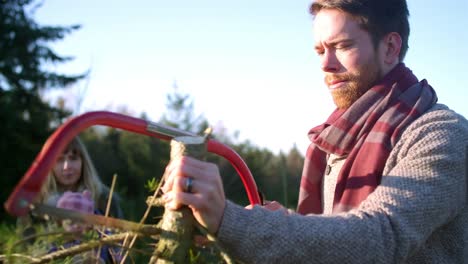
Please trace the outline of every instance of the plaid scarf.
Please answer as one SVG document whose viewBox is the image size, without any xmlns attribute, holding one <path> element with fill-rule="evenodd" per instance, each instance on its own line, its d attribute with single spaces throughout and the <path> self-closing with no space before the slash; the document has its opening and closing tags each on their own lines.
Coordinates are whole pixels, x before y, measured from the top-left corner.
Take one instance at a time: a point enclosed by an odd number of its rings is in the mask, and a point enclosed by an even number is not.
<svg viewBox="0 0 468 264">
<path fill-rule="evenodd" d="M 313 213 L 318 214 L 322 213 L 321 196 L 322 181 L 327 164 L 327 154 L 331 153 L 347 157 L 339 174 L 335 191 L 333 206 L 333 213 L 344 212 L 357 207 L 380 183 L 384 166 L 391 150 L 395 145 L 403 129 L 436 103 L 437 97 L 431 86 L 424 80 L 419 82 L 415 75 L 401 62 L 379 82 L 357 100 L 350 108 L 343 110 L 338 109 L 333 112 L 324 124 L 312 128 L 309 132 L 309 137 L 312 141 L 306 153 L 301 182 L 297 212 L 303 214 Z"/>
</svg>

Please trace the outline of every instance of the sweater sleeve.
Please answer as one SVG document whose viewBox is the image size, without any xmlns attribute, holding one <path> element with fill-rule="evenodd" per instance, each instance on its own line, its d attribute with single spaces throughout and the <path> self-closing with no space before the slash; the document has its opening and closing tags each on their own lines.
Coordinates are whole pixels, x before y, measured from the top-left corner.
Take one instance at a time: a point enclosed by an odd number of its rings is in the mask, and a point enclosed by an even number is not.
<svg viewBox="0 0 468 264">
<path fill-rule="evenodd" d="M 250 211 L 228 201 L 218 235 L 221 245 L 235 258 L 246 263 L 403 263 L 426 247 L 431 248 L 427 243 L 434 232 L 443 226 L 449 225 L 461 214 L 466 203 L 466 181 L 465 176 L 466 148 L 468 141 L 468 125 L 467 120 L 449 110 L 443 109 L 427 113 L 411 124 L 404 132 L 387 161 L 381 183 L 371 195 L 357 208 L 345 213 L 333 215 L 288 215 L 278 212 L 272 212 L 257 206 Z"/>
</svg>

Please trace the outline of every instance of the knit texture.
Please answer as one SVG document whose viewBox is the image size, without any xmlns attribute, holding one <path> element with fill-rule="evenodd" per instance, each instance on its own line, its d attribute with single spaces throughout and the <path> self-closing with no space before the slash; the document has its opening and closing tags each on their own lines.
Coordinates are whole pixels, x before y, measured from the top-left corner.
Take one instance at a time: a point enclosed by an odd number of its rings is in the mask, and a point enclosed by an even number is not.
<svg viewBox="0 0 468 264">
<path fill-rule="evenodd" d="M 333 203 L 333 212 L 343 212 L 357 207 L 379 185 L 385 163 L 402 130 L 436 103 L 437 97 L 431 86 L 424 80 L 418 83 L 416 76 L 402 62 L 377 83 L 363 95 L 347 110 L 336 109 L 325 123 L 310 130 L 309 135 L 312 141 L 306 153 L 300 188 L 298 207 L 297 212 L 302 214 L 323 212 L 321 197 L 321 190 L 326 163 L 326 154 L 334 154 L 348 157 L 339 174 L 336 186 Z"/>
<path fill-rule="evenodd" d="M 347 212 L 332 215 L 300 214 L 285 215 L 281 212 L 272 212 L 257 206 L 249 210 L 228 201 L 226 205 L 222 222 L 217 235 L 222 247 L 233 257 L 245 263 L 464 263 L 468 261 L 468 224 L 466 166 L 466 160 L 468 140 L 468 120 L 442 105 L 437 104 L 406 128 L 387 159 L 380 184 L 358 207 Z"/>
</svg>

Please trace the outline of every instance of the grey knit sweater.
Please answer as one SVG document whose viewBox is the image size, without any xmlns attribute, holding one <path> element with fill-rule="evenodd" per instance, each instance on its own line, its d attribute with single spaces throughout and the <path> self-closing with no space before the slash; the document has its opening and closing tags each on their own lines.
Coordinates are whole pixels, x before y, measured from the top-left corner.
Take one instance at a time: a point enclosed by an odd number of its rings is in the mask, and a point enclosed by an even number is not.
<svg viewBox="0 0 468 264">
<path fill-rule="evenodd" d="M 220 243 L 233 258 L 245 263 L 461 263 L 468 262 L 468 243 L 467 168 L 468 121 L 439 103 L 407 127 L 387 160 L 381 183 L 371 195 L 357 208 L 345 213 L 330 215 L 312 215 L 286 214 L 278 211 L 272 212 L 257 206 L 250 211 L 227 200 L 222 222 L 217 235 Z"/>
</svg>

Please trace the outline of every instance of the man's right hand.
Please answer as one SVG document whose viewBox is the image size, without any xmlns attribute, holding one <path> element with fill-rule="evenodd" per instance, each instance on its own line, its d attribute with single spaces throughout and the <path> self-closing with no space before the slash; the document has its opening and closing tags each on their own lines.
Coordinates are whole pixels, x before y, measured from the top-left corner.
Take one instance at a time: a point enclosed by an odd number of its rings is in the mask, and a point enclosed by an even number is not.
<svg viewBox="0 0 468 264">
<path fill-rule="evenodd" d="M 179 208 L 183 205 L 187 205 L 191 209 L 196 220 L 212 234 L 216 234 L 220 226 L 226 204 L 225 196 L 221 178 L 217 165 L 212 163 L 202 161 L 186 156 L 182 156 L 172 160 L 166 169 L 166 177 L 164 186 L 162 188 L 164 195 L 165 205 L 167 209 L 175 210 Z M 188 178 L 192 180 L 190 193 L 185 190 Z"/>
</svg>

